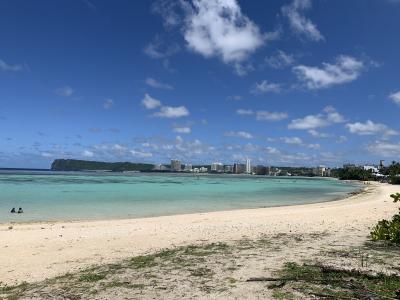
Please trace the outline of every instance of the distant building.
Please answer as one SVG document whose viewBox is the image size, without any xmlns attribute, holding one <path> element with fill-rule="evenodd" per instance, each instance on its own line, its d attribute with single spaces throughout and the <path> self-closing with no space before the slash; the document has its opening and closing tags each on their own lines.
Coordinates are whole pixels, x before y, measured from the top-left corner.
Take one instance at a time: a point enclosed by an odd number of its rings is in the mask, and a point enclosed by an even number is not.
<svg viewBox="0 0 400 300">
<path fill-rule="evenodd" d="M 233 166 L 231 165 L 225 165 L 224 168 L 224 172 L 227 173 L 233 173 Z"/>
<path fill-rule="evenodd" d="M 171 162 L 171 171 L 180 172 L 181 170 L 181 161 L 176 159 L 172 159 Z"/>
<path fill-rule="evenodd" d="M 154 165 L 154 166 L 153 170 L 158 171 L 164 171 L 171 170 L 166 166 L 161 164 L 158 164 Z"/>
<path fill-rule="evenodd" d="M 363 169 L 367 171 L 370 171 L 375 174 L 379 173 L 379 169 L 375 166 L 372 166 L 367 165 L 363 166 Z"/>
<path fill-rule="evenodd" d="M 204 173 L 208 172 L 208 168 L 204 167 L 200 167 L 199 170 L 200 173 Z"/>
<path fill-rule="evenodd" d="M 233 167 L 233 173 L 238 174 L 242 174 L 246 172 L 246 166 L 245 164 L 241 164 L 235 163 Z"/>
<path fill-rule="evenodd" d="M 330 177 L 331 175 L 331 169 L 324 166 L 319 166 L 313 169 L 313 171 L 314 175 L 322 177 Z"/>
<path fill-rule="evenodd" d="M 185 164 L 184 169 L 185 172 L 192 172 L 193 171 L 192 164 Z"/>
<path fill-rule="evenodd" d="M 246 164 L 245 173 L 250 174 L 252 173 L 251 167 L 251 163 L 250 159 L 246 159 Z"/>
<path fill-rule="evenodd" d="M 212 163 L 211 166 L 211 172 L 216 172 L 220 173 L 224 172 L 224 167 L 222 163 L 214 162 L 216 163 Z"/>
<path fill-rule="evenodd" d="M 269 174 L 268 169 L 266 166 L 261 165 L 257 165 L 255 168 L 254 174 L 255 173 L 257 175 L 267 175 Z"/>
</svg>

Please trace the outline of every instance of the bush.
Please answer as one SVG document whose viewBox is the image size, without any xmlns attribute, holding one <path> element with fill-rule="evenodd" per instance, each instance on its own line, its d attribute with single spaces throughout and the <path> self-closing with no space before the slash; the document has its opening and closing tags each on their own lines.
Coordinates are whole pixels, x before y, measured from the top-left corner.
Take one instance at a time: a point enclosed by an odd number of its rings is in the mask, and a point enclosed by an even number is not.
<svg viewBox="0 0 400 300">
<path fill-rule="evenodd" d="M 390 178 L 390 182 L 391 184 L 400 185 L 400 176 L 391 176 Z"/>
<path fill-rule="evenodd" d="M 400 212 L 395 214 L 390 221 L 384 219 L 378 222 L 378 223 L 371 232 L 371 236 L 374 241 L 382 240 L 384 241 L 388 241 L 395 244 L 400 244 Z M 400 202 L 400 193 L 395 194 L 390 195 L 394 200 L 394 202 Z"/>
</svg>

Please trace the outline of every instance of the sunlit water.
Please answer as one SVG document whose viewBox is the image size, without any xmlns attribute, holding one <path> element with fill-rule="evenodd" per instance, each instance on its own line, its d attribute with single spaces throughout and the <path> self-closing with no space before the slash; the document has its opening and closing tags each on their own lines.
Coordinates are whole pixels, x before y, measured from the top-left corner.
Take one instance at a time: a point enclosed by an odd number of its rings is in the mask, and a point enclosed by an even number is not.
<svg viewBox="0 0 400 300">
<path fill-rule="evenodd" d="M 94 219 L 133 218 L 199 212 L 205 212 L 246 208 L 254 208 L 322 202 L 337 199 L 360 188 L 358 184 L 351 184 L 329 179 L 269 177 L 253 176 L 222 175 L 164 174 L 116 174 L 42 172 L 0 172 L 0 222 L 19 221 L 73 220 Z M 10 214 L 11 207 L 23 208 L 24 214 Z"/>
</svg>

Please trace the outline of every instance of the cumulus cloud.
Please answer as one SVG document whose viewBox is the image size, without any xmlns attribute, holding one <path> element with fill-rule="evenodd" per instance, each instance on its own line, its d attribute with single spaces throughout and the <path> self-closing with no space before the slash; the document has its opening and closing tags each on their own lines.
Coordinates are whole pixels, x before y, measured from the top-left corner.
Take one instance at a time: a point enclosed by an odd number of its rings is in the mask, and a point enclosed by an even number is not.
<svg viewBox="0 0 400 300">
<path fill-rule="evenodd" d="M 114 100 L 112 99 L 106 99 L 103 104 L 103 108 L 107 110 L 112 108 L 114 104 Z"/>
<path fill-rule="evenodd" d="M 184 134 L 188 134 L 191 133 L 191 127 L 189 126 L 184 126 L 174 125 L 172 131 L 173 129 L 173 132 Z"/>
<path fill-rule="evenodd" d="M 384 141 L 376 141 L 376 142 L 367 146 L 367 151 L 368 151 L 373 154 L 380 156 L 389 157 L 395 159 L 399 157 L 400 155 L 400 143 L 392 143 Z"/>
<path fill-rule="evenodd" d="M 310 40 L 314 41 L 318 41 L 325 40 L 323 36 L 320 32 L 317 27 L 311 20 L 304 16 L 304 12 L 312 7 L 311 0 L 293 0 L 293 2 L 289 5 L 282 7 L 282 12 L 285 17 L 287 17 L 290 26 L 293 31 L 300 36 L 303 36 Z"/>
<path fill-rule="evenodd" d="M 353 57 L 342 55 L 337 57 L 335 63 L 323 63 L 321 67 L 316 67 L 301 65 L 293 67 L 294 72 L 302 83 L 309 89 L 321 89 L 350 82 L 356 80 L 360 75 L 365 66 L 363 62 Z"/>
<path fill-rule="evenodd" d="M 358 122 L 354 123 L 350 123 L 346 124 L 346 126 L 351 133 L 361 135 L 376 135 L 380 134 L 386 136 L 396 135 L 399 133 L 398 132 L 390 128 L 384 124 L 379 123 L 375 123 L 370 120 L 368 120 L 364 123 Z"/>
<path fill-rule="evenodd" d="M 169 106 L 162 106 L 159 112 L 154 113 L 155 118 L 156 117 L 169 118 L 177 118 L 184 117 L 189 115 L 189 113 L 188 109 L 184 106 L 173 107 Z"/>
<path fill-rule="evenodd" d="M 286 67 L 291 66 L 294 62 L 295 60 L 293 55 L 292 54 L 288 54 L 281 50 L 278 50 L 276 54 L 272 56 L 264 58 L 268 66 L 275 69 L 282 69 Z"/>
<path fill-rule="evenodd" d="M 256 114 L 256 120 L 261 121 L 279 121 L 288 118 L 288 114 L 284 112 L 277 112 L 261 111 L 257 111 Z"/>
<path fill-rule="evenodd" d="M 255 83 L 251 90 L 251 93 L 256 94 L 261 94 L 271 92 L 275 93 L 279 93 L 281 90 L 281 84 L 277 83 L 273 83 L 266 80 L 263 80 L 263 81 Z"/>
<path fill-rule="evenodd" d="M 161 101 L 158 100 L 152 97 L 148 94 L 146 93 L 144 97 L 141 102 L 142 102 L 142 105 L 147 109 L 155 109 L 161 106 Z"/>
<path fill-rule="evenodd" d="M 89 158 L 93 157 L 94 155 L 95 154 L 91 151 L 89 150 L 85 150 L 82 152 L 82 156 Z"/>
<path fill-rule="evenodd" d="M 75 91 L 69 86 L 65 86 L 63 87 L 58 88 L 55 90 L 55 94 L 62 97 L 69 97 L 73 95 Z"/>
<path fill-rule="evenodd" d="M 322 133 L 314 129 L 310 129 L 309 131 L 308 129 L 308 133 L 314 137 L 321 138 L 325 138 L 330 137 L 330 135 L 325 133 Z"/>
<path fill-rule="evenodd" d="M 171 45 L 166 45 L 163 41 L 159 36 L 156 36 L 153 41 L 148 44 L 143 50 L 144 53 L 151 58 L 156 59 L 166 59 L 170 56 L 171 56 L 179 52 L 180 48 L 177 44 Z"/>
<path fill-rule="evenodd" d="M 145 81 L 146 84 L 154 88 L 170 90 L 173 90 L 174 88 L 174 87 L 168 84 L 160 82 L 153 78 L 148 77 Z"/>
<path fill-rule="evenodd" d="M 239 115 L 250 115 L 254 114 L 254 111 L 250 109 L 237 109 L 236 113 Z"/>
<path fill-rule="evenodd" d="M 302 139 L 298 137 L 284 137 L 280 139 L 282 140 L 282 141 L 287 144 L 296 145 L 302 145 L 303 143 Z"/>
<path fill-rule="evenodd" d="M 288 126 L 289 130 L 290 129 L 309 130 L 327 126 L 329 125 L 329 122 L 319 115 L 308 115 L 307 117 L 292 120 Z"/>
<path fill-rule="evenodd" d="M 389 95 L 389 98 L 395 103 L 400 105 L 400 91 L 396 92 L 395 92 Z"/>
<path fill-rule="evenodd" d="M 243 61 L 253 52 L 258 48 L 263 45 L 265 38 L 258 27 L 246 16 L 242 13 L 241 9 L 236 0 L 217 0 L 213 1 L 201 0 L 193 0 L 190 9 L 186 10 L 187 14 L 185 18 L 184 37 L 190 49 L 206 57 L 219 56 L 225 63 L 239 62 Z"/>
<path fill-rule="evenodd" d="M 130 152 L 132 156 L 133 156 L 137 158 L 149 158 L 153 156 L 154 155 L 150 152 L 146 152 L 137 150 L 131 150 Z"/>
<path fill-rule="evenodd" d="M 335 123 L 341 123 L 345 122 L 345 118 L 339 113 L 337 111 L 334 107 L 330 106 L 324 107 L 323 113 L 315 115 L 309 115 L 303 118 L 296 119 L 292 120 L 288 126 L 289 129 L 308 130 L 314 130 L 318 128 L 325 127 Z M 311 134 L 315 133 L 317 131 L 311 131 Z"/>
<path fill-rule="evenodd" d="M 146 93 L 144 97 L 141 102 L 143 106 L 147 109 L 151 110 L 159 108 L 160 110 L 154 113 L 153 115 L 154 117 L 167 118 L 178 118 L 187 116 L 190 114 L 188 109 L 184 106 L 173 107 L 171 106 L 163 106 L 161 102 L 161 101 L 158 100 L 152 97 L 148 94 Z"/>
<path fill-rule="evenodd" d="M 6 63 L 6 62 L 0 59 L 0 70 L 2 71 L 17 72 L 22 71 L 26 68 L 23 65 L 19 64 L 14 64 L 14 65 Z"/>
<path fill-rule="evenodd" d="M 247 132 L 243 131 L 230 131 L 225 133 L 225 136 L 230 137 L 234 137 L 248 139 L 252 139 L 253 137 L 253 135 Z"/>
</svg>

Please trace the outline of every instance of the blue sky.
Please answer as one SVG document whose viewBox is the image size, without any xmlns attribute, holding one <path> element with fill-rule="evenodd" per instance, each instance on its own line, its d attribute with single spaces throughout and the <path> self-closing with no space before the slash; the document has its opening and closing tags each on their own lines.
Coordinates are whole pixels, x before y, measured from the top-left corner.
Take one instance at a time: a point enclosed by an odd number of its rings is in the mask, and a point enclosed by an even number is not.
<svg viewBox="0 0 400 300">
<path fill-rule="evenodd" d="M 0 1 L 0 167 L 48 167 L 54 158 L 70 158 L 113 161 L 167 162 L 174 157 L 188 163 L 240 162 L 249 157 L 254 164 L 310 166 L 319 164 L 337 166 L 347 162 L 368 163 L 383 159 L 388 161 L 400 159 L 400 35 L 400 0 L 354 0 L 344 1 L 322 0 L 253 1 L 217 0 L 165 1 L 45 0 L 37 1 Z"/>
</svg>

